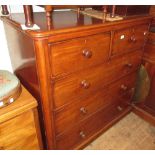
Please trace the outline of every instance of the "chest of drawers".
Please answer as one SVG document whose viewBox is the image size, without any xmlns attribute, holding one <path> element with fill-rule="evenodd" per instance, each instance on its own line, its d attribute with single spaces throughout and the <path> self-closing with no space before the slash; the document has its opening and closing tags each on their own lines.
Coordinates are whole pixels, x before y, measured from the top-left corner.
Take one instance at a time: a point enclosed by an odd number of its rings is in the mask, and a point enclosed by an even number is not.
<svg viewBox="0 0 155 155">
<path fill-rule="evenodd" d="M 134 17 L 117 22 L 106 22 L 86 16 L 85 15 L 82 22 L 76 22 L 76 12 L 68 11 L 70 12 L 63 12 L 63 19 L 60 12 L 53 13 L 53 28 L 47 30 L 43 19 L 43 14 L 39 13 L 34 14 L 35 21 L 40 27 L 41 31 L 24 31 L 15 23 L 21 23 L 20 18 L 14 14 L 11 18 L 1 18 L 4 22 L 13 67 L 15 72 L 22 82 L 38 100 L 42 109 L 43 119 L 46 136 L 47 149 L 78 149 L 82 148 L 96 137 L 115 123 L 132 110 L 130 104 L 134 91 L 137 71 L 141 63 L 143 52 L 143 48 L 147 34 L 151 17 L 149 16 L 142 16 Z M 67 25 L 64 21 L 68 18 L 75 19 L 71 20 Z M 59 21 L 64 22 L 60 27 Z M 16 59 L 13 58 L 13 54 L 16 54 Z M 59 19 L 54 18 L 59 15 Z M 12 42 L 15 44 L 13 49 Z M 13 36 L 10 38 L 10 33 Z M 39 17 L 41 21 L 37 20 Z"/>
</svg>

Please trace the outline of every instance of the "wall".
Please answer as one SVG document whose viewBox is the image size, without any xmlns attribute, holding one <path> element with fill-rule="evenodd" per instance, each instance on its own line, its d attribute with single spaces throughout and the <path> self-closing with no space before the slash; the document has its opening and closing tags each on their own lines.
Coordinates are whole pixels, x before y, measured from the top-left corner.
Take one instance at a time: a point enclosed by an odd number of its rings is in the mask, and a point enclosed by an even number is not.
<svg viewBox="0 0 155 155">
<path fill-rule="evenodd" d="M 10 59 L 8 50 L 7 45 L 6 36 L 5 38 L 5 33 L 3 25 L 3 23 L 0 19 L 0 70 L 8 70 L 12 72 L 12 68 Z M 15 5 L 17 6 L 10 5 L 12 6 L 8 6 L 9 13 L 10 12 L 12 13 L 23 12 L 23 7 L 20 5 Z M 38 6 L 33 6 L 34 12 L 41 11 L 43 11 L 43 8 L 37 7 Z"/>
</svg>

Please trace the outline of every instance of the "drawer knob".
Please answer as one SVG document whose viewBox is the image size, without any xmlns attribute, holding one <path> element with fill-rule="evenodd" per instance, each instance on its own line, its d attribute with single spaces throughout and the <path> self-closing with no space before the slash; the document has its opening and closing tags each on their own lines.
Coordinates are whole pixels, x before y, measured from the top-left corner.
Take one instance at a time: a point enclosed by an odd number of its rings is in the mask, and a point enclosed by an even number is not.
<svg viewBox="0 0 155 155">
<path fill-rule="evenodd" d="M 85 51 L 84 49 L 82 53 L 83 55 L 83 56 L 87 58 L 91 58 L 92 56 L 92 52 L 90 51 L 85 49 Z"/>
<path fill-rule="evenodd" d="M 81 138 L 85 138 L 86 136 L 82 130 L 79 135 L 80 135 Z"/>
<path fill-rule="evenodd" d="M 87 112 L 87 111 L 83 106 L 82 108 L 81 106 L 80 111 L 82 114 L 86 114 Z"/>
<path fill-rule="evenodd" d="M 148 34 L 148 31 L 144 31 L 144 36 Z"/>
<path fill-rule="evenodd" d="M 129 88 L 123 84 L 122 83 L 121 88 L 124 92 L 125 91 Z"/>
<path fill-rule="evenodd" d="M 86 89 L 88 89 L 90 87 L 90 83 L 85 80 L 81 81 L 81 86 Z"/>
<path fill-rule="evenodd" d="M 131 36 L 130 40 L 134 43 L 137 41 L 135 36 Z"/>
<path fill-rule="evenodd" d="M 128 67 L 130 68 L 134 67 L 133 66 L 131 63 L 128 63 L 124 65 Z"/>
<path fill-rule="evenodd" d="M 117 106 L 118 111 L 122 111 L 124 109 L 120 106 Z"/>
</svg>

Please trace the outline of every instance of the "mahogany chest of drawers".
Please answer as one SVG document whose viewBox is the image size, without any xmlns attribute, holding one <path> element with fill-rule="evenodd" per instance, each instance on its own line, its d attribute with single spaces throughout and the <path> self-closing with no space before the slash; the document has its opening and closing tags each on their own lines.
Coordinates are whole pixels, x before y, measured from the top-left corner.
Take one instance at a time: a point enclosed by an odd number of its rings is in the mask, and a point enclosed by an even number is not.
<svg viewBox="0 0 155 155">
<path fill-rule="evenodd" d="M 53 12 L 53 28 L 47 29 L 44 17 L 42 13 L 34 13 L 34 21 L 41 29 L 37 31 L 30 30 L 22 31 L 19 24 L 23 23 L 22 19 L 22 15 L 12 15 L 12 18 L 1 18 L 4 22 L 13 67 L 15 72 L 22 82 L 38 100 L 42 109 L 43 119 L 45 130 L 47 149 L 81 149 L 101 133 L 107 129 L 124 116 L 131 111 L 131 101 L 134 91 L 136 79 L 136 75 L 141 63 L 143 53 L 143 49 L 147 34 L 151 17 L 149 16 L 137 16 L 129 18 L 116 22 L 104 22 L 101 20 L 92 18 L 88 16 L 83 16 L 83 18 L 77 20 L 76 12 L 69 11 L 65 12 Z"/>
</svg>

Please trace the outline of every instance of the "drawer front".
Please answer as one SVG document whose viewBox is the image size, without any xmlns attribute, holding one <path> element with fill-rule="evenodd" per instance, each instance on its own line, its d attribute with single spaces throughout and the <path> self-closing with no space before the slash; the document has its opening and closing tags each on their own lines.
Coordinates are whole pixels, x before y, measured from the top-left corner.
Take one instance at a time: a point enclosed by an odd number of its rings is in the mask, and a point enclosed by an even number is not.
<svg viewBox="0 0 155 155">
<path fill-rule="evenodd" d="M 55 108 L 57 108 L 65 104 L 69 104 L 71 102 L 76 98 L 83 97 L 89 95 L 93 92 L 98 90 L 98 89 L 103 87 L 115 80 L 129 73 L 134 71 L 138 68 L 141 61 L 141 54 L 143 54 L 139 51 L 135 51 L 135 52 L 129 54 L 125 56 L 120 58 L 112 59 L 107 63 L 104 64 L 97 67 L 94 67 L 90 69 L 79 72 L 75 74 L 71 74 L 71 75 L 54 83 L 54 98 Z"/>
<path fill-rule="evenodd" d="M 109 55 L 110 41 L 110 33 L 102 33 L 104 34 L 99 34 L 90 36 L 88 37 L 61 42 L 53 44 L 51 46 L 50 58 L 51 62 L 52 74 L 55 76 L 60 74 L 64 74 L 77 71 L 82 69 L 87 68 L 91 66 L 105 62 L 107 60 L 108 60 Z"/>
<path fill-rule="evenodd" d="M 114 34 L 112 50 L 112 55 L 120 54 L 137 49 L 139 49 L 143 47 L 147 34 L 148 30 L 148 24 L 144 25 L 138 25 L 132 28 L 128 28 L 115 31 Z"/>
<path fill-rule="evenodd" d="M 132 42 L 134 47 L 136 48 L 140 48 L 143 47 L 147 36 L 148 36 L 148 24 L 144 25 L 139 25 L 134 27 L 134 35 L 133 36 L 134 38 Z M 135 38 L 135 42 L 134 40 Z"/>
<path fill-rule="evenodd" d="M 112 48 L 112 55 L 120 54 L 125 52 L 131 49 L 131 43 L 130 39 L 132 34 L 132 29 L 128 28 L 124 29 L 122 29 L 120 30 L 114 31 L 113 43 Z"/>
<path fill-rule="evenodd" d="M 98 91 L 85 98 L 81 99 L 79 99 L 68 105 L 67 105 L 61 109 L 56 111 L 55 114 L 55 122 L 56 134 L 60 134 L 61 133 L 68 128 L 72 126 L 83 119 L 84 119 L 96 112 L 97 110 L 102 108 L 106 106 L 110 103 L 111 98 L 111 94 L 115 95 L 115 96 L 120 98 L 124 100 L 129 103 L 130 102 L 134 92 L 135 83 L 136 79 L 136 71 L 128 76 L 122 78 L 116 82 L 111 83 L 110 85 L 105 88 Z"/>
<path fill-rule="evenodd" d="M 113 98 L 113 102 L 106 107 L 107 108 L 102 109 L 96 113 L 92 116 L 82 122 L 78 125 L 75 126 L 64 133 L 63 134 L 56 137 L 56 141 L 57 149 L 72 149 L 77 146 L 91 136 L 103 128 L 107 125 L 113 120 L 119 116 L 123 112 L 127 109 L 128 105 L 121 102 L 119 99 Z"/>
</svg>

